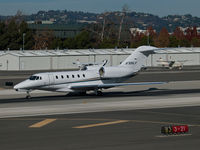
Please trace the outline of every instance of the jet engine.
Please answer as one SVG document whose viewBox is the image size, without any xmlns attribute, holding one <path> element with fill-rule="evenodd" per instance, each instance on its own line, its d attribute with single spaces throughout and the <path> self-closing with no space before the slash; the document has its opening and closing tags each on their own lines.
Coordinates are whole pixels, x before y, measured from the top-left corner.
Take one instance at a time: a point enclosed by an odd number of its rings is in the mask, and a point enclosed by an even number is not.
<svg viewBox="0 0 200 150">
<path fill-rule="evenodd" d="M 117 67 L 101 67 L 99 70 L 99 74 L 101 78 L 119 78 L 125 76 L 129 74 L 129 71 L 128 73 L 126 68 L 119 67 L 121 68 Z"/>
</svg>

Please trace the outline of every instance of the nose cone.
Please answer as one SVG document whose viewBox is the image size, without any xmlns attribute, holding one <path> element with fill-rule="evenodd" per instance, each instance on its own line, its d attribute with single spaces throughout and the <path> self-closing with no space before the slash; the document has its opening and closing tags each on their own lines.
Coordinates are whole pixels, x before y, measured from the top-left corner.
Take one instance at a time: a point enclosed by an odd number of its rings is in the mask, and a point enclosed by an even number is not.
<svg viewBox="0 0 200 150">
<path fill-rule="evenodd" d="M 24 81 L 18 84 L 13 87 L 16 91 L 22 90 L 26 90 L 28 88 L 28 84 L 27 81 Z"/>
<path fill-rule="evenodd" d="M 18 89 L 18 84 L 13 87 L 15 90 Z"/>
<path fill-rule="evenodd" d="M 23 86 L 22 87 L 20 82 L 19 84 L 18 84 L 13 87 L 17 92 L 20 88 L 21 90 Z"/>
</svg>

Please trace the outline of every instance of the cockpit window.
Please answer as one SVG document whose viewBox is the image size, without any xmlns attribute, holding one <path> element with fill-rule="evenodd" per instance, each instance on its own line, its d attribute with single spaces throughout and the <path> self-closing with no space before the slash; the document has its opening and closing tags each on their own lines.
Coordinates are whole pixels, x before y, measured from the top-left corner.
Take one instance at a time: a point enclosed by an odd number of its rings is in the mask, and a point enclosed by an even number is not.
<svg viewBox="0 0 200 150">
<path fill-rule="evenodd" d="M 40 79 L 41 81 L 42 78 L 38 76 L 32 76 L 28 79 L 31 80 L 39 80 Z"/>
<path fill-rule="evenodd" d="M 36 80 L 37 76 L 32 76 L 28 79 L 32 80 Z"/>
</svg>

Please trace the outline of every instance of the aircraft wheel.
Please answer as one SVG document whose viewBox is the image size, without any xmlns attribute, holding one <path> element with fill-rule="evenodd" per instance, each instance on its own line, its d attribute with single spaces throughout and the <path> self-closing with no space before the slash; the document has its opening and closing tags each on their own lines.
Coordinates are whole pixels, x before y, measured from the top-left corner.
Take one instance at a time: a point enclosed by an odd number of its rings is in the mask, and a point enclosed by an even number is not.
<svg viewBox="0 0 200 150">
<path fill-rule="evenodd" d="M 83 96 L 87 95 L 86 91 L 84 92 L 79 92 L 79 95 Z"/>
<path fill-rule="evenodd" d="M 27 91 L 27 94 L 26 99 L 30 99 L 31 98 L 30 91 Z"/>
<path fill-rule="evenodd" d="M 31 99 L 31 97 L 32 96 L 28 95 L 27 94 L 26 99 Z"/>
<path fill-rule="evenodd" d="M 85 92 L 70 92 L 65 95 L 67 96 L 84 96 L 88 94 Z"/>
<path fill-rule="evenodd" d="M 103 92 L 101 91 L 95 91 L 95 93 L 98 97 L 99 96 L 103 95 Z"/>
</svg>

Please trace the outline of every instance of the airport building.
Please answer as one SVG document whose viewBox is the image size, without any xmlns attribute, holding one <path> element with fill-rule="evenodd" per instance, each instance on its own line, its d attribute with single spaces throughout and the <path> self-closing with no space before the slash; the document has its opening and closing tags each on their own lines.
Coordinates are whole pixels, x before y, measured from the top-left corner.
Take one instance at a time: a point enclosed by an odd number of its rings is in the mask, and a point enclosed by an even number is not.
<svg viewBox="0 0 200 150">
<path fill-rule="evenodd" d="M 52 33 L 55 37 L 62 38 L 69 38 L 74 37 L 80 33 L 84 27 L 83 25 L 76 24 L 72 25 L 60 24 L 28 24 L 28 27 L 32 30 L 36 32 L 37 34 L 41 33 L 46 32 Z"/>
<path fill-rule="evenodd" d="M 66 50 L 29 50 L 21 51 L 23 50 L 9 51 L 0 51 L 0 70 L 53 70 L 76 69 L 79 67 L 75 64 L 78 60 L 81 63 L 102 63 L 103 60 L 108 60 L 107 66 L 113 66 L 118 65 L 130 55 L 135 49 L 130 49 L 88 49 Z M 167 50 L 160 50 L 155 54 L 150 55 L 146 61 L 146 65 L 151 67 L 158 66 L 158 59 L 162 58 L 163 60 L 170 61 L 185 61 L 184 66 L 189 65 L 200 65 L 200 48 L 171 48 Z"/>
</svg>

